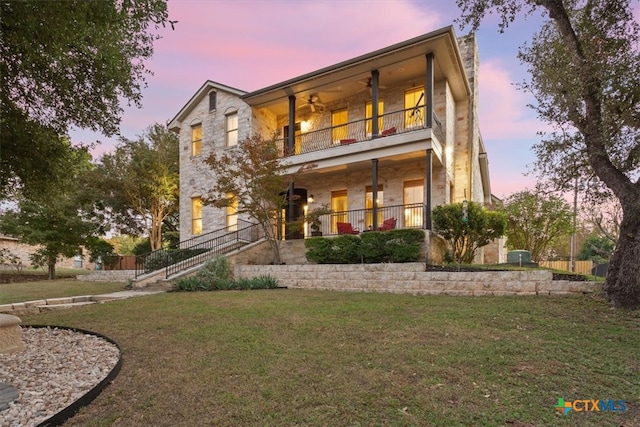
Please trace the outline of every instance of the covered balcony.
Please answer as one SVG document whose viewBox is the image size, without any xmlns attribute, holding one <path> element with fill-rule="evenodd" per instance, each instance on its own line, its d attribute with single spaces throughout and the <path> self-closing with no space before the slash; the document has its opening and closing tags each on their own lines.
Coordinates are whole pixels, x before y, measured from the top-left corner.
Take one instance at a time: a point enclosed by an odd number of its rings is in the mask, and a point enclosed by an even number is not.
<svg viewBox="0 0 640 427">
<path fill-rule="evenodd" d="M 308 222 L 304 221 L 304 236 L 328 236 L 344 234 L 358 234 L 371 231 L 388 231 L 393 229 L 412 228 L 423 229 L 426 221 L 426 206 L 422 203 L 380 207 L 373 209 L 362 209 L 334 212 L 320 216 L 318 226 L 314 227 Z"/>
<path fill-rule="evenodd" d="M 427 126 L 427 122 L 425 118 L 425 104 L 380 115 L 378 121 L 378 134 L 372 134 L 372 119 L 361 119 L 348 122 L 344 124 L 315 129 L 306 121 L 301 121 L 301 131 L 294 137 L 293 146 L 289 146 L 288 138 L 276 138 L 276 144 L 281 157 L 287 157 L 306 154 L 367 141 L 375 139 L 430 129 L 431 133 L 430 138 L 436 138 L 440 147 L 444 141 L 445 135 L 443 125 L 436 114 L 432 114 L 432 127 Z M 326 153 L 317 153 L 320 155 L 315 157 L 322 158 L 330 155 Z"/>
</svg>

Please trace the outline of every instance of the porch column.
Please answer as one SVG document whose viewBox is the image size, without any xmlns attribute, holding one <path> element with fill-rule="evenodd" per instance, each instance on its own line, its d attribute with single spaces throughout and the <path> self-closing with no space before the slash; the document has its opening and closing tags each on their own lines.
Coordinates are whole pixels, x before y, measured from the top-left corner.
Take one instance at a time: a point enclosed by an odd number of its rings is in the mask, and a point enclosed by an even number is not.
<svg viewBox="0 0 640 427">
<path fill-rule="evenodd" d="M 378 228 L 377 214 L 378 210 L 377 196 L 378 190 L 377 192 L 378 182 L 378 159 L 372 159 L 372 196 L 373 200 L 372 201 L 372 230 L 377 230 Z"/>
<path fill-rule="evenodd" d="M 426 56 L 426 71 L 425 92 L 426 114 L 426 128 L 432 128 L 433 122 L 433 103 L 434 95 L 433 91 L 434 87 L 434 57 L 432 53 L 428 53 Z"/>
<path fill-rule="evenodd" d="M 379 135 L 378 121 L 379 113 L 378 109 L 379 97 L 379 71 L 374 69 L 371 73 L 372 104 L 372 138 L 377 138 Z"/>
<path fill-rule="evenodd" d="M 425 190 L 424 199 L 424 228 L 428 230 L 432 230 L 432 220 L 431 216 L 432 204 L 431 200 L 432 198 L 432 154 L 433 150 L 430 148 L 426 150 L 426 168 L 425 179 L 424 192 Z"/>
<path fill-rule="evenodd" d="M 291 155 L 294 153 L 295 135 L 295 120 L 296 100 L 295 96 L 291 95 L 289 97 L 289 131 L 287 141 L 287 155 Z M 294 184 L 293 182 L 289 185 L 288 192 L 288 201 L 287 212 L 285 222 L 287 222 L 295 220 L 294 216 L 295 212 L 294 193 Z M 284 236 L 286 240 L 289 236 Z M 284 228 L 288 230 L 288 227 Z"/>
<path fill-rule="evenodd" d="M 291 155 L 294 153 L 295 137 L 295 122 L 296 102 L 296 97 L 290 94 L 289 98 L 289 109 L 288 128 L 289 130 L 286 143 L 286 155 Z"/>
</svg>

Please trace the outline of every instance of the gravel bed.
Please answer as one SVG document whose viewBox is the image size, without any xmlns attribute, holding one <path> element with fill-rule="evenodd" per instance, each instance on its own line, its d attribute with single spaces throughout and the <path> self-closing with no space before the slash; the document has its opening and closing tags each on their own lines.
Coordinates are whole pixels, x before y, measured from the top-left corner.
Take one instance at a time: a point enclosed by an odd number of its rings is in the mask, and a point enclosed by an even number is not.
<svg viewBox="0 0 640 427">
<path fill-rule="evenodd" d="M 22 338 L 27 348 L 21 352 L 0 355 L 0 380 L 13 386 L 18 389 L 19 397 L 15 402 L 9 404 L 9 408 L 0 412 L 0 427 L 36 426 L 65 408 L 80 398 L 106 377 L 117 364 L 120 356 L 117 346 L 100 337 L 66 329 L 22 327 Z"/>
</svg>

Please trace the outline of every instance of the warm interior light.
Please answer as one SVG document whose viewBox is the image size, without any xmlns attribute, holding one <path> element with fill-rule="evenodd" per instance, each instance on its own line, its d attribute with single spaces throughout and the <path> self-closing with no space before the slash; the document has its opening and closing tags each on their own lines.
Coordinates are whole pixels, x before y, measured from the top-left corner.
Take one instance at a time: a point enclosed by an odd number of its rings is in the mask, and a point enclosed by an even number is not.
<svg viewBox="0 0 640 427">
<path fill-rule="evenodd" d="M 308 197 L 307 201 L 309 204 L 314 203 L 314 196 L 312 194 Z"/>
<path fill-rule="evenodd" d="M 301 132 L 306 133 L 304 132 L 308 132 L 311 128 L 311 121 L 309 120 L 304 120 L 302 121 L 301 122 Z"/>
</svg>

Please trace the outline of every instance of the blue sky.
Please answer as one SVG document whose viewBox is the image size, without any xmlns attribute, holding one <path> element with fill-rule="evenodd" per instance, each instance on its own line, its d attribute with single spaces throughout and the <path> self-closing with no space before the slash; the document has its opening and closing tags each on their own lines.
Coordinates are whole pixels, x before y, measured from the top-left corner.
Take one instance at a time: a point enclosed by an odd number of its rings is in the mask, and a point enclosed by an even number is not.
<svg viewBox="0 0 640 427">
<path fill-rule="evenodd" d="M 163 123 L 171 119 L 207 79 L 247 91 L 251 91 L 453 24 L 458 35 L 468 34 L 469 29 L 462 29 L 454 21 L 460 13 L 453 0 L 409 1 L 404 0 L 288 1 L 268 0 L 234 1 L 210 0 L 169 0 L 169 19 L 178 21 L 174 30 L 166 29 L 160 32 L 162 38 L 156 42 L 154 57 L 146 64 L 154 74 L 147 79 L 148 86 L 143 92 L 143 109 L 124 106 L 121 134 L 130 140 L 141 134 L 145 128 L 157 122 Z M 518 90 L 514 84 L 527 78 L 526 71 L 516 57 L 518 48 L 539 28 L 542 17 L 534 16 L 515 22 L 503 35 L 498 32 L 497 17 L 489 17 L 477 33 L 480 58 L 480 128 L 489 157 L 492 192 L 500 198 L 534 185 L 534 178 L 522 175 L 534 160 L 530 146 L 539 139 L 537 132 L 546 128 L 527 105 L 535 101 L 532 97 Z M 96 157 L 113 149 L 116 139 L 75 129 L 70 135 L 73 142 L 91 143 L 98 140 L 103 143 L 93 152 Z"/>
</svg>

